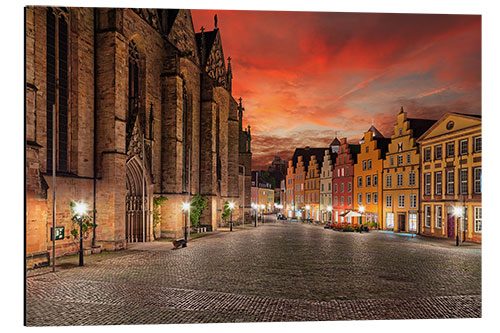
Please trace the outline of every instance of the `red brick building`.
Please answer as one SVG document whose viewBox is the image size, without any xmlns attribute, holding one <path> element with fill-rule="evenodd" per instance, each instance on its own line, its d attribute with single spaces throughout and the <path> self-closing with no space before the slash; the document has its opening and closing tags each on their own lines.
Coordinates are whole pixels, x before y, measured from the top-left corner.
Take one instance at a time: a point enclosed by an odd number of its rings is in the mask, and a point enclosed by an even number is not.
<svg viewBox="0 0 500 333">
<path fill-rule="evenodd" d="M 357 155 L 360 151 L 360 144 L 347 144 L 347 138 L 342 138 L 340 141 L 340 145 L 338 155 L 335 163 L 332 182 L 333 182 L 333 220 L 336 222 L 350 222 L 350 218 L 345 219 L 342 215 L 353 209 L 354 199 L 354 165 L 357 161 Z"/>
</svg>

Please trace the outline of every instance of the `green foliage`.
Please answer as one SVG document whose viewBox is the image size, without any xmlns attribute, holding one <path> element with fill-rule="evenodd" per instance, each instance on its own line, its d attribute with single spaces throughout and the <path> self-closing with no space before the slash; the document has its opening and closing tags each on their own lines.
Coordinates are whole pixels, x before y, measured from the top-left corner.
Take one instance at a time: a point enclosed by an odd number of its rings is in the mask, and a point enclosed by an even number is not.
<svg viewBox="0 0 500 333">
<path fill-rule="evenodd" d="M 202 214 L 203 210 L 206 208 L 207 204 L 206 200 L 199 194 L 198 194 L 193 197 L 191 201 L 190 218 L 191 223 L 196 229 L 198 226 L 198 224 Z"/>
<path fill-rule="evenodd" d="M 271 185 L 273 189 L 276 188 L 276 182 L 275 178 L 271 176 L 271 174 L 267 171 L 262 171 L 261 175 L 263 179 Z"/>
<path fill-rule="evenodd" d="M 156 238 L 156 231 L 155 233 L 156 228 L 161 221 L 161 217 L 160 208 L 164 201 L 168 200 L 168 197 L 158 196 L 153 198 L 153 235 L 156 240 L 157 236 Z"/>
<path fill-rule="evenodd" d="M 227 201 L 225 201 L 222 213 L 222 220 L 225 221 L 230 217 L 231 213 L 231 211 L 229 207 L 229 202 Z"/>
<path fill-rule="evenodd" d="M 71 235 L 76 239 L 79 238 L 80 228 L 81 225 L 84 240 L 88 237 L 88 233 L 93 229 L 97 227 L 98 224 L 92 223 L 92 216 L 89 214 L 95 212 L 94 210 L 88 211 L 85 215 L 81 216 L 76 215 L 74 212 L 75 203 L 71 201 L 70 205 L 73 216 L 72 217 L 72 221 L 73 223 L 72 228 L 70 231 Z"/>
</svg>

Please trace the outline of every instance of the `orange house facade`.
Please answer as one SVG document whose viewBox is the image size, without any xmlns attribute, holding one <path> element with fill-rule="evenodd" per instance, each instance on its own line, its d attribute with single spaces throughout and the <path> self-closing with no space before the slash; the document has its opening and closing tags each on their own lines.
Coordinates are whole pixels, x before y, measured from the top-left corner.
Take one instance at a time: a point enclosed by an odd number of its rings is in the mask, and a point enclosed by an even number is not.
<svg viewBox="0 0 500 333">
<path fill-rule="evenodd" d="M 305 183 L 305 218 L 317 221 L 321 220 L 320 219 L 320 165 L 319 165 L 315 155 L 311 155 L 308 165 Z"/>
<path fill-rule="evenodd" d="M 452 113 L 447 113 L 442 117 L 427 131 L 418 140 L 420 147 L 420 155 L 422 160 L 421 201 L 422 222 L 420 230 L 422 234 L 444 238 L 458 239 L 458 241 L 465 241 L 482 242 L 482 155 L 481 116 Z"/>
<path fill-rule="evenodd" d="M 360 152 L 357 159 L 357 163 L 354 166 L 354 210 L 362 214 L 362 218 L 363 224 L 373 224 L 373 226 L 379 228 L 382 214 L 382 186 L 381 177 L 383 169 L 383 162 L 388 145 L 390 140 L 383 137 L 381 133 L 373 126 L 365 133 L 361 143 Z"/>
</svg>

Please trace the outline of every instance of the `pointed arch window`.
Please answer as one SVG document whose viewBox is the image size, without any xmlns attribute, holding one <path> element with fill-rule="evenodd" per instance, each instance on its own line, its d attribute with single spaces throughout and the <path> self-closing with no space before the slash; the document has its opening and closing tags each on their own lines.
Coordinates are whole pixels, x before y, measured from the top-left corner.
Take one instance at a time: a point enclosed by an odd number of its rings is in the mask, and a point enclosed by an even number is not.
<svg viewBox="0 0 500 333">
<path fill-rule="evenodd" d="M 60 171 L 68 171 L 68 84 L 69 68 L 68 53 L 69 47 L 67 10 L 63 8 L 47 8 L 46 17 L 46 71 L 47 93 L 46 104 L 47 118 L 46 116 L 47 140 L 46 148 L 47 156 L 47 171 L 52 170 L 53 136 L 53 131 L 57 130 L 56 136 L 57 162 L 56 168 Z M 53 123 L 53 109 L 54 105 L 56 110 L 56 124 Z"/>
<path fill-rule="evenodd" d="M 140 85 L 140 61 L 139 52 L 136 43 L 132 40 L 129 45 L 129 104 L 127 116 L 126 132 L 127 134 L 126 141 L 126 145 L 127 151 L 129 145 L 135 123 L 139 110 L 141 106 Z"/>
</svg>

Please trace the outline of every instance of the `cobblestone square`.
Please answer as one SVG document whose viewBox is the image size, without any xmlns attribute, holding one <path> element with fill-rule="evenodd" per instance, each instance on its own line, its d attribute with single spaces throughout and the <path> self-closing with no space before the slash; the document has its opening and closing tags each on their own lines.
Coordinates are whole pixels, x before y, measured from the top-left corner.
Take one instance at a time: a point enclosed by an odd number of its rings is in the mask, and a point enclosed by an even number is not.
<svg viewBox="0 0 500 333">
<path fill-rule="evenodd" d="M 57 272 L 27 277 L 26 320 L 28 326 L 192 323 L 351 320 L 378 319 L 457 318 L 481 318 L 481 247 L 477 246 L 454 247 L 449 242 L 380 232 L 360 233 L 344 233 L 324 229 L 318 226 L 286 221 L 277 223 L 273 221 L 259 226 L 218 233 L 194 240 L 185 248 L 173 251 L 170 243 L 156 242 L 134 247 L 121 253 L 86 262 L 86 266 L 67 269 L 59 268 Z"/>
</svg>

